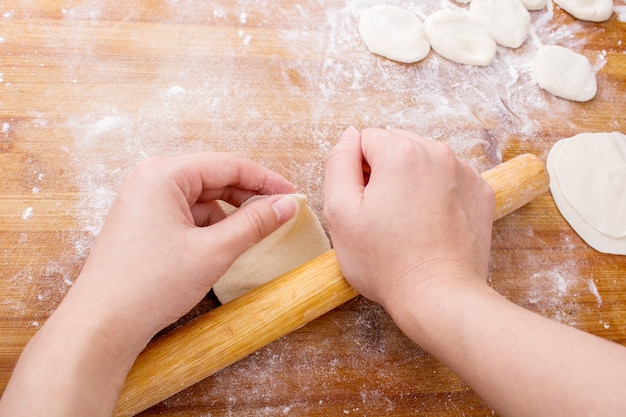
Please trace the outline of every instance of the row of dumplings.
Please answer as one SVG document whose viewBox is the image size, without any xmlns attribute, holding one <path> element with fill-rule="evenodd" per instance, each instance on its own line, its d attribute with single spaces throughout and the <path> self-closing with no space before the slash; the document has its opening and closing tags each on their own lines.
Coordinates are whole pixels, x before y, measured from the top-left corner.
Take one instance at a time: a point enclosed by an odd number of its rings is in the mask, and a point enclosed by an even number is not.
<svg viewBox="0 0 626 417">
<path fill-rule="evenodd" d="M 488 66 L 495 60 L 498 45 L 510 48 L 519 48 L 528 38 L 531 22 L 530 10 L 539 10 L 546 7 L 546 0 L 455 0 L 460 3 L 470 3 L 468 8 L 459 8 L 440 10 L 426 17 L 424 21 L 407 9 L 387 4 L 383 4 L 366 9 L 359 17 L 359 33 L 370 52 L 403 63 L 414 63 L 422 60 L 433 50 L 442 57 L 461 64 L 477 66 Z M 555 96 L 576 101 L 587 101 L 592 99 L 597 91 L 595 71 L 586 57 L 562 46 L 552 45 L 540 45 L 532 62 L 533 74 L 538 85 Z M 609 19 L 613 12 L 613 0 L 555 0 L 556 4 L 579 19 L 601 21 Z"/>
</svg>

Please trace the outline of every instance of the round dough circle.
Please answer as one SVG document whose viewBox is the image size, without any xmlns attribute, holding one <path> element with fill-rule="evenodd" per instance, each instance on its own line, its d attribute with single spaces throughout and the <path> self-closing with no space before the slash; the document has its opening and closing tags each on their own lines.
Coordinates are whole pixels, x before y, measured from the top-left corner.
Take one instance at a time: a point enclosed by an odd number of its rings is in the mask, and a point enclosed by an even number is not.
<svg viewBox="0 0 626 417">
<path fill-rule="evenodd" d="M 296 214 L 278 229 L 242 254 L 236 260 L 222 277 L 214 284 L 213 289 L 220 302 L 226 303 L 263 284 L 330 250 L 330 242 L 318 219 L 308 206 L 306 196 L 299 194 L 294 194 L 289 196 L 297 201 L 298 207 Z M 263 196 L 257 196 L 248 200 L 243 204 L 248 204 L 252 201 Z"/>
<path fill-rule="evenodd" d="M 440 10 L 427 17 L 424 23 L 427 36 L 433 50 L 443 57 L 458 63 L 479 66 L 488 66 L 496 56 L 497 45 L 485 27 L 478 21 L 468 15 L 455 10 Z"/>
<path fill-rule="evenodd" d="M 559 210 L 572 227 L 589 245 L 602 252 L 626 255 L 626 136 L 618 132 L 611 133 L 584 133 L 557 142 L 550 151 L 547 162 L 547 167 L 550 174 L 550 186 L 552 194 Z"/>
<path fill-rule="evenodd" d="M 507 47 L 514 48 L 521 46 L 528 36 L 530 26 L 531 18 L 529 13 L 520 0 L 474 0 L 470 3 L 469 10 L 470 15 L 483 23 L 497 44 Z"/>
<path fill-rule="evenodd" d="M 361 38 L 371 52 L 395 61 L 406 63 L 415 63 L 426 57 L 431 49 L 427 39 L 422 21 L 410 11 L 396 6 L 383 4 L 366 9 L 360 16 L 358 28 Z"/>
<path fill-rule="evenodd" d="M 595 71 L 586 57 L 564 47 L 553 45 L 542 45 L 538 49 L 536 54 L 532 61 L 532 68 L 535 79 L 539 86 L 555 96 L 575 101 L 583 102 L 591 100 L 597 92 L 597 87 Z"/>
</svg>

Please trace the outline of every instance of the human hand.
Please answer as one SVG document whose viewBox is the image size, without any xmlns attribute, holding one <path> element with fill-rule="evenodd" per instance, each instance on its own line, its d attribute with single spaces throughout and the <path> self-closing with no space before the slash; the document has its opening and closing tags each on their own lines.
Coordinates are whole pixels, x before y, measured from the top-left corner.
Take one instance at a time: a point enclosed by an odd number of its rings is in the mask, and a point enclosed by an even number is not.
<svg viewBox="0 0 626 417">
<path fill-rule="evenodd" d="M 90 287 L 90 303 L 98 303 L 107 309 L 116 309 L 137 329 L 145 330 L 148 337 L 186 313 L 205 296 L 212 286 L 240 254 L 291 218 L 296 209 L 295 202 L 289 198 L 282 199 L 280 195 L 272 195 L 249 204 L 227 217 L 217 201 L 222 200 L 237 207 L 251 196 L 294 192 L 294 186 L 281 176 L 251 161 L 231 154 L 219 153 L 206 153 L 167 158 L 152 158 L 141 163 L 124 182 L 74 289 Z"/>
<path fill-rule="evenodd" d="M 400 130 L 367 129 L 361 133 L 350 127 L 327 157 L 325 181 L 325 212 L 336 254 L 345 277 L 362 295 L 387 307 L 405 296 L 412 296 L 442 282 L 457 279 L 486 279 L 494 201 L 493 191 L 470 166 L 456 158 L 447 145 L 430 141 L 414 133 Z M 363 166 L 368 166 L 370 173 L 364 177 Z"/>
<path fill-rule="evenodd" d="M 490 244 L 494 199 L 493 192 L 477 173 L 454 156 L 448 147 L 406 131 L 369 129 L 361 133 L 350 127 L 331 151 L 326 162 L 326 191 L 325 212 L 336 254 L 344 276 L 361 294 L 383 305 L 403 332 L 412 340 L 447 366 L 502 415 L 534 416 L 539 415 L 620 415 L 626 407 L 623 379 L 626 369 L 626 350 L 621 346 L 533 313 L 511 302 L 486 285 L 485 280 Z"/>
<path fill-rule="evenodd" d="M 0 402 L 0 416 L 37 415 L 56 416 L 79 415 L 102 416 L 111 415 L 128 371 L 139 353 L 155 333 L 184 314 L 199 302 L 239 255 L 290 219 L 296 212 L 296 202 L 291 198 L 271 194 L 292 193 L 295 188 L 287 180 L 247 159 L 224 153 L 204 153 L 170 158 L 151 158 L 140 164 L 125 180 L 79 277 L 61 304 L 29 343 L 21 356 Z M 238 207 L 252 195 L 272 195 L 246 205 L 227 217 L 219 204 L 219 199 Z"/>
</svg>

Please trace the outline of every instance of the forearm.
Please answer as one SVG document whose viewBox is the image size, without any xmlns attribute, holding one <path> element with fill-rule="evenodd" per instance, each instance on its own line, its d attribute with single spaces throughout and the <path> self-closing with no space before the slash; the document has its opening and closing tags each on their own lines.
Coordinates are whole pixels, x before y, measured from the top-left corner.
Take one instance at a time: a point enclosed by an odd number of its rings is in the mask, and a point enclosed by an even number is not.
<svg viewBox="0 0 626 417">
<path fill-rule="evenodd" d="M 427 297 L 418 295 L 414 301 L 408 297 L 390 309 L 399 326 L 417 343 L 445 363 L 503 416 L 533 416 L 620 415 L 626 407 L 626 387 L 622 384 L 626 369 L 626 349 L 620 346 L 542 317 L 509 302 L 483 283 L 470 281 L 438 288 Z"/>
<path fill-rule="evenodd" d="M 104 311 L 95 305 L 91 305 L 86 293 L 72 290 L 57 310 L 33 338 L 21 356 L 0 403 L 0 416 L 44 416 L 48 417 L 76 415 L 111 416 L 127 373 L 143 346 L 145 337 L 117 317 L 114 311 Z"/>
</svg>

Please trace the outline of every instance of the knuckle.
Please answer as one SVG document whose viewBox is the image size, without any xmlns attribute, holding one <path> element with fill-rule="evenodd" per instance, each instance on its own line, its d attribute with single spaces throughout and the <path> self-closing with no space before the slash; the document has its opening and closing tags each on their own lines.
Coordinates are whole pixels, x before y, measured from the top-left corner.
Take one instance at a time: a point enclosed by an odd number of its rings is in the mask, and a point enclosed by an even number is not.
<svg viewBox="0 0 626 417">
<path fill-rule="evenodd" d="M 324 210 L 324 216 L 329 224 L 332 225 L 335 223 L 339 216 L 338 208 L 341 207 L 341 202 L 339 202 L 337 197 L 328 197 L 325 202 L 323 212 Z"/>
<path fill-rule="evenodd" d="M 161 175 L 165 172 L 165 168 L 169 165 L 169 158 L 160 156 L 158 157 L 150 157 L 138 163 L 131 173 L 131 176 L 135 178 L 139 178 L 142 180 L 153 178 L 156 176 Z"/>
<path fill-rule="evenodd" d="M 341 161 L 342 155 L 345 155 L 348 151 L 348 149 L 340 143 L 338 143 L 325 155 L 324 160 L 324 165 L 328 166 L 328 165 L 333 163 L 333 161 L 338 159 L 339 163 Z"/>
<path fill-rule="evenodd" d="M 433 148 L 437 154 L 438 157 L 443 161 L 450 164 L 457 164 L 458 160 L 455 154 L 450 146 L 443 142 L 435 141 L 433 144 Z"/>
<path fill-rule="evenodd" d="M 247 220 L 254 237 L 255 242 L 259 242 L 267 235 L 267 231 L 272 227 L 270 220 L 267 218 L 270 216 L 264 216 L 262 212 L 258 208 L 254 207 L 249 207 L 245 212 Z"/>
</svg>

